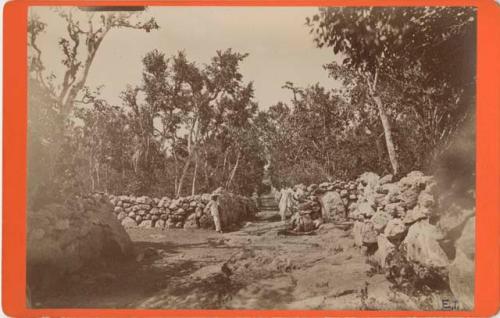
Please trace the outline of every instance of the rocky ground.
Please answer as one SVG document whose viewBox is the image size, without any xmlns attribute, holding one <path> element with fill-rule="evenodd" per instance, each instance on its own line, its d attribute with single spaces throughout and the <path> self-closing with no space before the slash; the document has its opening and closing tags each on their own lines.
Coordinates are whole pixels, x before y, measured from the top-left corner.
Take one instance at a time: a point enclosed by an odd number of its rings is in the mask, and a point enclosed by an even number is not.
<svg viewBox="0 0 500 318">
<path fill-rule="evenodd" d="M 289 236 L 282 233 L 283 226 L 276 211 L 258 213 L 256 219 L 238 230 L 222 234 L 202 229 L 181 229 L 133 228 L 127 229 L 135 247 L 136 258 L 109 264 L 94 264 L 70 278 L 64 286 L 60 286 L 49 293 L 32 294 L 33 307 L 127 308 L 276 309 L 365 309 L 408 310 L 443 309 L 443 300 L 453 304 L 453 298 L 448 290 L 410 295 L 394 289 L 384 275 L 376 272 L 362 249 L 355 246 L 351 228 L 337 228 L 332 224 L 324 224 L 314 235 L 302 236 Z"/>
</svg>

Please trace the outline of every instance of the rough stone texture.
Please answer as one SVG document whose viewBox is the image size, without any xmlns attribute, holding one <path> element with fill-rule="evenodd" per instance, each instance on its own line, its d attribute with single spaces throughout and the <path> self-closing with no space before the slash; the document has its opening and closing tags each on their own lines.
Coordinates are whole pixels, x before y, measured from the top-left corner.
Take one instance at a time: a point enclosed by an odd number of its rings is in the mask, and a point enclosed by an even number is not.
<svg viewBox="0 0 500 318">
<path fill-rule="evenodd" d="M 165 226 L 165 221 L 162 219 L 158 220 L 155 224 L 155 228 L 164 228 Z"/>
<path fill-rule="evenodd" d="M 344 217 L 346 212 L 346 208 L 340 194 L 335 191 L 328 191 L 323 194 L 319 199 L 322 207 L 322 215 L 324 220 L 328 220 L 333 218 L 336 216 L 340 216 Z"/>
<path fill-rule="evenodd" d="M 214 226 L 213 218 L 210 216 L 205 214 L 201 216 L 199 222 L 200 220 L 200 227 L 206 229 L 214 228 L 215 224 Z"/>
<path fill-rule="evenodd" d="M 198 228 L 198 226 L 196 222 L 196 216 L 195 214 L 191 214 L 186 220 L 183 227 L 186 229 L 191 229 Z"/>
<path fill-rule="evenodd" d="M 359 203 L 357 208 L 360 214 L 364 216 L 369 217 L 373 216 L 375 212 L 371 204 L 367 202 L 363 202 Z"/>
<path fill-rule="evenodd" d="M 27 251 L 27 268 L 31 276 L 43 275 L 48 271 L 54 270 L 61 275 L 77 271 L 85 265 L 95 261 L 129 256 L 133 253 L 131 240 L 118 220 L 113 214 L 113 207 L 105 201 L 90 198 L 73 201 L 73 205 L 50 204 L 36 211 L 28 211 L 27 228 L 28 232 Z"/>
<path fill-rule="evenodd" d="M 449 261 L 445 253 L 439 245 L 438 240 L 443 238 L 443 236 L 436 227 L 430 224 L 425 219 L 410 226 L 408 233 L 403 242 L 406 247 L 408 261 L 415 261 L 425 266 L 438 267 L 445 267 L 449 265 Z"/>
<path fill-rule="evenodd" d="M 463 229 L 461 235 L 455 244 L 457 250 L 461 250 L 468 258 L 473 259 L 475 258 L 475 217 L 473 217 L 468 220 Z"/>
<path fill-rule="evenodd" d="M 124 228 L 128 228 L 137 227 L 137 222 L 133 219 L 129 217 L 127 217 L 123 219 L 121 223 Z"/>
<path fill-rule="evenodd" d="M 371 221 L 374 225 L 374 229 L 380 233 L 384 230 L 388 222 L 392 219 L 391 215 L 383 211 L 378 211 L 372 216 Z"/>
<path fill-rule="evenodd" d="M 124 227 L 139 227 L 144 228 L 153 227 L 160 219 L 163 220 L 158 227 L 163 228 L 182 228 L 188 222 L 187 228 L 193 228 L 197 227 L 194 218 L 195 213 L 200 217 L 205 214 L 203 225 L 204 228 L 213 228 L 213 221 L 207 219 L 212 218 L 209 212 L 204 210 L 212 194 L 206 194 L 196 195 L 171 199 L 167 197 L 157 198 L 152 198 L 145 196 L 138 197 L 123 195 L 118 196 L 101 194 L 105 197 L 114 205 L 113 211 L 117 218 L 121 220 Z M 257 210 L 255 202 L 249 198 L 229 193 L 221 189 L 217 189 L 220 196 L 221 216 L 222 222 L 226 227 L 230 224 L 236 224 L 249 218 L 253 217 Z M 122 208 L 127 213 L 123 214 Z"/>
<path fill-rule="evenodd" d="M 373 225 L 374 224 L 369 221 L 368 221 L 364 223 L 362 230 L 362 240 L 364 244 L 372 244 L 377 243 L 377 238 L 378 234 Z"/>
<path fill-rule="evenodd" d="M 383 176 L 385 177 L 380 178 L 379 183 L 381 185 L 382 185 L 392 182 L 393 178 L 393 175 L 392 174 L 388 174 L 388 175 Z"/>
<path fill-rule="evenodd" d="M 404 223 L 401 219 L 391 219 L 387 224 L 384 231 L 384 235 L 390 240 L 398 240 L 402 239 L 407 229 Z"/>
<path fill-rule="evenodd" d="M 474 228 L 475 200 L 470 194 L 474 194 L 474 189 L 455 187 L 444 188 L 440 185 L 441 192 L 434 178 L 419 171 L 412 171 L 398 181 L 389 175 L 380 178 L 374 173 L 364 173 L 354 182 L 324 182 L 318 187 L 325 193 L 331 188 L 338 192 L 350 220 L 354 220 L 351 234 L 356 246 L 368 245 L 370 249 L 377 248 L 375 254 L 368 253 L 368 257 L 374 257 L 381 266 L 386 266 L 389 261 L 392 265 L 386 271 L 396 284 L 407 284 L 414 285 L 416 281 L 426 284 L 435 284 L 432 288 L 450 282 L 453 292 L 467 309 L 472 303 L 474 283 L 475 235 Z M 311 194 L 304 191 L 305 198 Z"/>
<path fill-rule="evenodd" d="M 373 187 L 377 185 L 379 181 L 380 177 L 375 173 L 371 172 L 366 172 L 362 174 L 358 179 L 363 185 Z"/>
<path fill-rule="evenodd" d="M 464 308 L 470 310 L 474 308 L 475 269 L 475 217 L 468 220 L 463 229 L 461 235 L 455 243 L 456 251 L 455 258 L 449 268 L 449 275 L 450 287 L 454 295 L 461 303 Z"/>
<path fill-rule="evenodd" d="M 388 255 L 394 251 L 395 247 L 385 236 L 381 235 L 380 234 L 377 238 L 377 244 L 378 248 L 374 256 L 378 263 L 382 268 L 386 268 L 387 264 L 386 260 Z"/>
<path fill-rule="evenodd" d="M 364 222 L 359 221 L 355 221 L 353 227 L 352 232 L 354 239 L 355 245 L 359 247 L 361 247 L 363 244 L 363 235 L 362 237 Z"/>
<path fill-rule="evenodd" d="M 464 209 L 455 204 L 451 204 L 446 210 L 441 213 L 440 218 L 437 224 L 437 226 L 445 232 L 450 232 L 458 230 L 471 216 L 475 215 L 475 208 Z"/>
<path fill-rule="evenodd" d="M 144 221 L 139 224 L 139 227 L 144 228 L 149 228 L 153 227 L 153 222 L 150 220 L 146 220 Z"/>
<path fill-rule="evenodd" d="M 407 212 L 403 220 L 405 224 L 411 224 L 419 220 L 428 218 L 429 214 L 430 214 L 428 210 L 426 208 L 422 208 L 418 206 L 415 206 L 414 208 L 408 211 Z"/>
<path fill-rule="evenodd" d="M 453 294 L 461 303 L 461 309 L 468 310 L 472 310 L 474 307 L 475 271 L 475 266 L 474 259 L 470 259 L 465 253 L 458 249 L 456 252 L 456 256 L 449 268 L 449 276 L 450 288 Z"/>
</svg>

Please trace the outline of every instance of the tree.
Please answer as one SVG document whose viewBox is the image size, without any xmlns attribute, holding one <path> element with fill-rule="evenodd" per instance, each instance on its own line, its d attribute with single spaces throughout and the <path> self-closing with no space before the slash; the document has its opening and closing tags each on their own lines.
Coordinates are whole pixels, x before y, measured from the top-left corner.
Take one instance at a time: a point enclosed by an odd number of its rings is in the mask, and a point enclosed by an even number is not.
<svg viewBox="0 0 500 318">
<path fill-rule="evenodd" d="M 32 195 L 44 198 L 55 198 L 61 196 L 49 195 L 34 195 L 38 191 L 49 193 L 67 193 L 61 197 L 69 197 L 73 190 L 77 191 L 80 186 L 76 186 L 75 172 L 78 168 L 75 164 L 78 144 L 75 138 L 74 122 L 70 116 L 78 105 L 86 104 L 86 81 L 97 52 L 105 37 L 111 30 L 124 28 L 141 29 L 148 32 L 159 27 L 153 19 L 143 22 L 132 22 L 133 13 L 110 12 L 102 13 L 80 13 L 77 8 L 63 9 L 55 9 L 66 25 L 66 34 L 60 39 L 58 44 L 64 57 L 61 62 L 64 67 L 63 77 L 58 78 L 45 67 L 44 60 L 51 57 L 43 54 L 44 48 L 39 46 L 38 38 L 51 25 L 42 21 L 36 13 L 36 9 L 31 9 L 28 22 L 28 41 L 29 93 L 30 99 L 28 117 L 28 133 L 30 145 L 39 145 L 28 149 L 28 165 L 48 174 L 43 181 L 36 178 L 29 178 L 29 185 Z M 60 190 L 63 184 L 67 184 L 71 191 Z M 49 129 L 44 129 L 42 123 L 44 119 Z"/>
<path fill-rule="evenodd" d="M 237 187 L 234 182 L 242 165 L 256 166 L 259 162 L 246 159 L 251 157 L 246 143 L 250 141 L 248 134 L 251 130 L 251 121 L 258 107 L 253 100 L 253 83 L 244 84 L 237 66 L 247 55 L 232 52 L 231 50 L 219 51 L 209 64 L 201 67 L 188 60 L 183 51 L 167 59 L 164 53 L 155 50 L 146 54 L 142 61 L 144 66 L 142 83 L 136 87 L 128 87 L 122 94 L 123 105 L 128 115 L 129 124 L 134 135 L 132 163 L 139 184 L 137 191 L 150 194 L 154 186 L 162 182 L 157 172 L 166 177 L 171 176 L 174 182 L 174 196 L 180 196 L 190 185 L 190 193 L 195 194 L 200 188 L 210 192 L 214 186 Z M 186 183 L 191 177 L 191 185 Z"/>
<path fill-rule="evenodd" d="M 100 14 L 76 12 L 77 8 L 57 9 L 60 17 L 66 22 L 67 35 L 61 38 L 58 43 L 64 55 L 62 62 L 65 68 L 63 77 L 58 85 L 52 82 L 55 80 L 50 74 L 48 83 L 42 56 L 42 50 L 37 43 L 38 36 L 45 30 L 48 25 L 40 20 L 36 14 L 31 14 L 28 23 L 28 44 L 31 49 L 30 60 L 30 70 L 33 75 L 53 96 L 57 102 L 62 119 L 66 118 L 72 110 L 78 95 L 84 87 L 91 67 L 100 46 L 107 34 L 113 29 L 127 28 L 136 29 L 142 29 L 147 32 L 159 28 L 153 18 L 145 22 L 130 23 L 130 19 L 136 13 L 124 12 L 109 12 Z"/>
<path fill-rule="evenodd" d="M 455 54 L 455 50 L 446 52 L 454 45 L 464 46 L 460 42 L 470 38 L 475 32 L 474 8 L 456 7 L 377 7 L 355 8 L 329 7 L 320 9 L 319 14 L 305 20 L 310 27 L 318 47 L 332 47 L 335 54 L 343 54 L 344 58 L 341 67 L 330 67 L 331 74 L 336 77 L 341 76 L 343 67 L 351 71 L 351 79 L 361 85 L 376 106 L 384 131 L 387 150 L 394 174 L 399 174 L 400 167 L 393 139 L 390 119 L 387 113 L 387 106 L 382 98 L 383 90 L 391 87 L 394 81 L 403 82 L 408 68 L 415 64 L 422 65 L 425 80 L 438 80 L 452 84 L 453 80 L 449 75 L 443 75 L 443 70 L 452 70 L 454 64 L 461 58 L 471 56 L 463 53 Z M 446 61 L 446 54 L 455 55 L 450 61 Z M 469 80 L 471 73 L 468 67 L 465 77 Z M 458 73 L 454 70 L 451 74 Z"/>
</svg>

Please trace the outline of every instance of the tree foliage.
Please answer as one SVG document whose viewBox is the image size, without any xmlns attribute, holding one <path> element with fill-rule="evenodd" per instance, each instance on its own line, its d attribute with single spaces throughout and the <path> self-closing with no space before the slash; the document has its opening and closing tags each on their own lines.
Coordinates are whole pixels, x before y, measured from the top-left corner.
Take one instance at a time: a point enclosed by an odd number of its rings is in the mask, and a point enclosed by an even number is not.
<svg viewBox="0 0 500 318">
<path fill-rule="evenodd" d="M 130 13 L 86 14 L 84 24 L 71 11 L 58 11 L 66 26 L 66 34 L 58 43 L 63 55 L 64 74 L 60 79 L 45 70 L 43 51 L 36 40 L 49 26 L 34 14 L 29 17 L 28 31 L 30 75 L 29 79 L 28 168 L 30 201 L 42 204 L 49 199 L 64 201 L 73 194 L 92 191 L 173 197 L 211 191 L 222 186 L 234 192 L 249 195 L 255 191 L 262 192 L 264 171 L 268 172 L 274 186 L 289 186 L 299 183 L 309 184 L 337 178 L 351 179 L 366 171 L 401 174 L 417 169 L 430 169 L 450 148 L 457 147 L 458 132 L 473 121 L 475 106 L 475 9 L 459 7 L 387 7 L 361 8 L 327 7 L 306 20 L 317 46 L 331 48 L 341 63 L 333 62 L 323 66 L 330 76 L 342 82 L 341 89 L 329 89 L 317 84 L 299 87 L 289 81 L 282 85 L 293 97 L 266 108 L 259 108 L 255 100 L 253 82 L 245 80 L 239 68 L 248 56 L 230 49 L 217 51 L 207 64 L 199 64 L 182 51 L 170 56 L 157 50 L 147 53 L 141 60 L 143 71 L 138 85 L 123 87 L 120 105 L 111 105 L 100 95 L 100 88 L 86 87 L 86 79 L 101 43 L 110 29 L 141 29 L 147 32 L 158 28 L 154 19 L 134 22 Z M 465 159 L 468 168 L 473 164 Z"/>
<path fill-rule="evenodd" d="M 326 66 L 331 76 L 344 81 L 344 85 L 349 91 L 351 104 L 368 103 L 377 109 L 386 139 L 386 148 L 394 172 L 403 172 L 411 168 L 406 162 L 417 160 L 419 167 L 436 157 L 461 123 L 472 115 L 474 110 L 475 84 L 475 44 L 476 24 L 474 7 L 377 7 L 355 8 L 329 7 L 320 9 L 318 14 L 305 21 L 310 27 L 317 45 L 331 47 L 334 53 L 344 56 L 341 64 L 333 63 Z M 412 146 L 417 146 L 417 152 L 431 154 L 429 158 L 422 159 L 418 154 L 412 154 Z M 416 132 L 407 136 L 401 135 L 410 128 Z"/>
</svg>

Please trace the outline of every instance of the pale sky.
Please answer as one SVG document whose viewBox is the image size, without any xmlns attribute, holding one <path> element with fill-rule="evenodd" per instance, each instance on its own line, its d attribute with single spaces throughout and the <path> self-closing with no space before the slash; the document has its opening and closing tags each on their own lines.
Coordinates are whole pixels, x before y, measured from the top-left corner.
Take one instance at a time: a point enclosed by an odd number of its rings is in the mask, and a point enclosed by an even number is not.
<svg viewBox="0 0 500 318">
<path fill-rule="evenodd" d="M 262 110 L 280 101 L 289 101 L 291 97 L 290 92 L 281 88 L 287 80 L 299 86 L 306 86 L 318 82 L 328 88 L 338 87 L 338 83 L 328 77 L 322 65 L 336 59 L 331 49 L 319 49 L 315 47 L 312 36 L 305 24 L 305 18 L 317 12 L 316 7 L 150 7 L 143 17 L 154 16 L 161 29 L 149 32 L 128 29 L 111 30 L 102 43 L 88 77 L 87 85 L 93 87 L 104 85 L 101 95 L 111 103 L 120 104 L 119 95 L 128 84 L 139 84 L 141 80 L 142 58 L 149 51 L 156 49 L 170 56 L 183 49 L 189 60 L 201 65 L 207 63 L 216 51 L 231 48 L 235 51 L 250 54 L 240 66 L 245 82 L 254 81 L 255 99 Z M 65 33 L 63 20 L 46 7 L 33 7 L 32 11 L 48 24 L 47 31 L 40 38 L 40 47 L 44 53 L 43 60 L 48 70 L 53 71 L 60 79 L 62 70 L 60 63 L 62 56 L 57 40 Z"/>
</svg>

